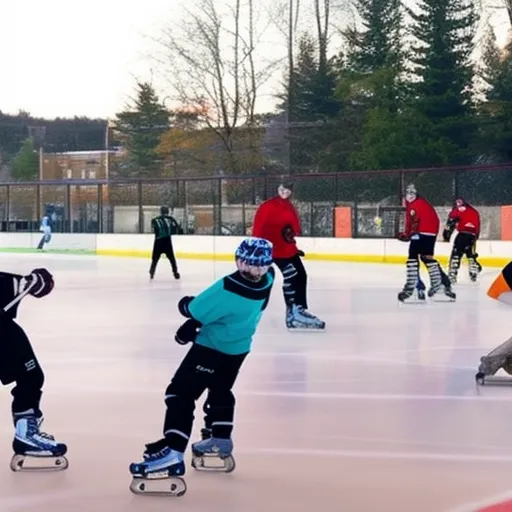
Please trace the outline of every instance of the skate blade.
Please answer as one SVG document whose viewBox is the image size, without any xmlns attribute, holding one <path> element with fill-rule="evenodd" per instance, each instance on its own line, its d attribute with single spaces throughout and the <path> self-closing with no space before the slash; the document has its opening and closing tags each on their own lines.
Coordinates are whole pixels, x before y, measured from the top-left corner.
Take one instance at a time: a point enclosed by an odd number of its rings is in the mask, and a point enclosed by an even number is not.
<svg viewBox="0 0 512 512">
<path fill-rule="evenodd" d="M 160 496 L 181 497 L 187 492 L 187 486 L 185 480 L 180 477 L 168 477 L 166 472 L 161 474 L 147 475 L 144 477 L 133 477 L 130 487 L 131 492 L 138 495 Z"/>
<path fill-rule="evenodd" d="M 325 323 L 323 327 L 311 327 L 303 326 L 291 327 L 287 326 L 286 329 L 287 327 L 288 332 L 299 332 L 303 333 L 308 332 L 322 332 L 326 330 L 326 328 Z"/>
<path fill-rule="evenodd" d="M 487 385 L 488 386 L 512 386 L 512 377 L 509 377 L 501 375 L 487 375 L 478 373 L 475 377 L 476 383 L 481 386 Z"/>
<path fill-rule="evenodd" d="M 201 456 L 197 456 L 193 455 L 191 464 L 194 469 L 201 471 L 220 472 L 229 473 L 233 472 L 236 466 L 233 456 L 229 456 L 222 458 L 217 455 L 211 455 L 205 454 Z"/>
<path fill-rule="evenodd" d="M 11 470 L 15 472 L 24 471 L 29 472 L 62 471 L 68 468 L 69 464 L 68 459 L 64 456 L 55 457 L 49 456 L 16 455 L 14 455 L 11 460 L 10 466 Z"/>
</svg>

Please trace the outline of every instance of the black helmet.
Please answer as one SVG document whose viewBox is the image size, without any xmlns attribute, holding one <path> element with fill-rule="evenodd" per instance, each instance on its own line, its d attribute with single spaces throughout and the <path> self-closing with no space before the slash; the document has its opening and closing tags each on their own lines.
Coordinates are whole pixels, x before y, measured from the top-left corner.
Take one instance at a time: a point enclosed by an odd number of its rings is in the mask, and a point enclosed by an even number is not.
<svg viewBox="0 0 512 512">
<path fill-rule="evenodd" d="M 169 213 L 169 208 L 166 206 L 161 206 L 160 209 L 160 214 L 163 215 L 168 215 Z"/>
</svg>

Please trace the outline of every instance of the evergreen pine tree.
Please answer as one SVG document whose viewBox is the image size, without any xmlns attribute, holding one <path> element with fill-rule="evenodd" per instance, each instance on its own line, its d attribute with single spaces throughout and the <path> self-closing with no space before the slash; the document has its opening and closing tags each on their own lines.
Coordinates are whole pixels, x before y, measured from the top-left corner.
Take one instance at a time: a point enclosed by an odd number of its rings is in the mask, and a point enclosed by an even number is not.
<svg viewBox="0 0 512 512">
<path fill-rule="evenodd" d="M 160 142 L 161 136 L 170 129 L 169 113 L 159 99 L 152 85 L 148 83 L 137 82 L 137 95 L 133 106 L 116 115 L 116 130 L 120 139 L 128 150 L 130 157 L 130 173 L 139 175 L 152 174 L 161 170 L 162 159 L 156 150 Z"/>
<path fill-rule="evenodd" d="M 418 0 L 419 13 L 408 11 L 413 21 L 411 31 L 415 41 L 411 57 L 414 95 L 412 108 L 418 117 L 424 121 L 424 136 L 427 160 L 417 163 L 421 165 L 445 165 L 471 162 L 471 148 L 475 132 L 473 101 L 473 81 L 475 73 L 471 58 L 474 47 L 474 39 L 477 17 L 473 0 Z"/>
</svg>

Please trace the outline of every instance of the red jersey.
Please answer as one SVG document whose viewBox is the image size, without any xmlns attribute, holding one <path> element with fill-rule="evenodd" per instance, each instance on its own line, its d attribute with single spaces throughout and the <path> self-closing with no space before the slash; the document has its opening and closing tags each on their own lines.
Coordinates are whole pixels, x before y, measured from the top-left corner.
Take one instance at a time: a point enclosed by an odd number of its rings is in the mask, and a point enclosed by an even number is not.
<svg viewBox="0 0 512 512">
<path fill-rule="evenodd" d="M 289 226 L 295 236 L 300 235 L 301 230 L 299 217 L 295 208 L 291 201 L 278 196 L 270 199 L 261 204 L 256 213 L 253 224 L 252 235 L 269 240 L 273 245 L 273 257 L 278 259 L 283 258 L 290 258 L 298 254 L 298 249 L 295 241 L 291 242 L 287 242 L 283 235 L 283 231 L 286 226 Z"/>
<path fill-rule="evenodd" d="M 414 201 L 406 203 L 406 209 L 405 232 L 406 236 L 411 236 L 415 234 L 432 235 L 437 236 L 440 228 L 440 221 L 436 211 L 432 205 L 427 200 L 420 196 L 418 196 Z"/>
<path fill-rule="evenodd" d="M 455 226 L 459 233 L 467 233 L 475 235 L 478 237 L 480 232 L 480 213 L 473 207 L 467 203 L 458 206 L 454 206 L 448 216 L 448 222 L 455 222 Z"/>
</svg>

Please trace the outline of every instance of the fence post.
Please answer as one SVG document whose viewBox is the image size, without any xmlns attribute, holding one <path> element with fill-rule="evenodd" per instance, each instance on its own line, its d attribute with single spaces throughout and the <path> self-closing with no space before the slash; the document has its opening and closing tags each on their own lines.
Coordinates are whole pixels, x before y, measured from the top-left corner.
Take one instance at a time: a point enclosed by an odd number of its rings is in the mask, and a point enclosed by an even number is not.
<svg viewBox="0 0 512 512">
<path fill-rule="evenodd" d="M 138 215 L 138 233 L 140 234 L 144 233 L 144 219 L 143 204 L 142 184 L 142 180 L 139 179 L 137 182 L 137 193 Z"/>
<path fill-rule="evenodd" d="M 97 188 L 97 219 L 98 231 L 99 233 L 103 233 L 103 185 L 99 184 Z"/>
<path fill-rule="evenodd" d="M 72 233 L 73 231 L 73 227 L 71 215 L 71 186 L 68 184 L 66 184 L 65 191 L 65 209 L 64 207 L 65 213 L 65 223 L 67 223 L 68 227 L 68 233 Z"/>
<path fill-rule="evenodd" d="M 9 232 L 10 230 L 10 222 L 11 202 L 10 204 L 11 196 L 10 192 L 11 190 L 11 186 L 7 184 L 6 191 L 6 204 L 7 202 L 6 211 L 6 231 Z"/>
<path fill-rule="evenodd" d="M 36 202 L 37 200 L 36 207 L 36 224 L 37 226 L 37 221 L 40 221 L 42 217 L 41 214 L 41 185 L 37 183 L 36 188 Z"/>
</svg>

